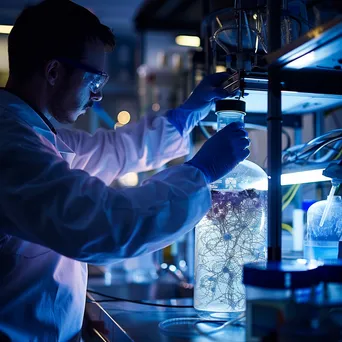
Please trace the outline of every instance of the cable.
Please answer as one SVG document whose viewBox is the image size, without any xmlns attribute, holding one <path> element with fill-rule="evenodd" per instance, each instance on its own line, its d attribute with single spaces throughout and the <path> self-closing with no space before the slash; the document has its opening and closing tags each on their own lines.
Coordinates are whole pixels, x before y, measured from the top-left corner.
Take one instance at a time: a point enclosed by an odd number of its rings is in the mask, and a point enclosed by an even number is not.
<svg viewBox="0 0 342 342">
<path fill-rule="evenodd" d="M 229 325 L 233 325 L 244 317 L 245 317 L 245 312 L 238 317 L 230 321 L 214 320 L 203 320 L 199 318 L 188 318 L 190 317 L 182 318 L 175 318 L 163 321 L 164 322 L 159 323 L 159 328 L 165 332 L 169 332 L 168 327 L 176 325 L 182 325 L 190 323 L 188 322 L 193 322 L 193 325 L 197 331 L 201 334 L 209 335 L 220 331 Z M 122 301 L 136 304 L 156 307 L 173 308 L 189 308 L 193 309 L 193 306 L 181 305 L 169 305 L 163 304 L 147 303 L 142 301 L 136 300 L 132 300 L 116 297 L 111 296 L 95 291 L 91 290 L 87 290 L 87 292 L 109 298 L 111 298 L 106 300 L 87 300 L 87 303 L 101 303 Z M 198 328 L 197 324 L 202 323 L 209 323 L 222 324 L 221 326 L 212 330 L 208 332 L 204 332 Z"/>
<path fill-rule="evenodd" d="M 337 134 L 342 135 L 342 129 L 335 129 L 326 133 L 311 140 L 305 144 L 303 145 L 303 149 L 308 146 L 322 141 L 328 140 L 331 135 Z"/>
<path fill-rule="evenodd" d="M 185 305 L 172 305 L 162 304 L 150 303 L 138 300 L 132 300 L 108 295 L 95 291 L 91 290 L 87 290 L 87 292 L 94 294 L 99 295 L 103 297 L 109 298 L 108 300 L 104 300 L 86 301 L 89 303 L 96 303 L 113 302 L 120 301 L 132 303 L 142 305 L 154 306 L 158 307 L 177 308 L 193 308 L 193 306 Z"/>
<path fill-rule="evenodd" d="M 225 320 L 211 319 L 203 319 L 199 317 L 182 317 L 167 319 L 159 323 L 159 329 L 164 333 L 168 335 L 173 335 L 179 337 L 194 337 L 198 335 L 198 334 L 207 336 L 220 331 L 230 325 L 237 325 L 241 326 L 240 320 L 245 317 L 245 313 L 243 313 L 235 319 L 229 321 Z M 207 324 L 221 324 L 218 328 L 212 328 L 208 331 L 204 331 L 198 326 L 201 324 Z"/>
<path fill-rule="evenodd" d="M 285 150 L 282 157 L 283 160 L 283 164 L 300 163 L 311 163 L 315 164 L 324 162 L 335 159 L 333 158 L 340 153 L 339 145 L 340 147 L 340 140 L 342 140 L 342 129 L 336 129 L 327 133 L 315 138 L 304 144 L 296 146 L 291 147 Z M 325 147 L 330 150 L 322 157 L 318 159 L 314 160 L 309 160 L 316 154 Z M 333 143 L 335 143 L 332 147 L 327 146 Z"/>
<path fill-rule="evenodd" d="M 306 164 L 310 163 L 315 164 L 330 160 L 331 160 L 333 156 L 339 152 L 336 148 L 328 146 L 334 142 L 341 140 L 342 140 L 342 136 L 337 138 L 333 139 L 320 143 L 315 146 L 311 147 L 309 150 L 295 154 L 295 158 L 294 158 L 293 162 L 299 164 Z M 326 148 L 330 150 L 330 151 L 326 153 L 327 154 L 318 160 L 309 160 L 322 149 Z M 329 158 L 326 157 L 328 154 Z"/>
<path fill-rule="evenodd" d="M 282 197 L 282 201 L 283 203 L 286 202 L 286 201 L 291 195 L 294 190 L 295 186 L 295 185 L 296 184 L 292 185 L 284 196 Z"/>
<path fill-rule="evenodd" d="M 342 149 L 341 149 L 337 156 L 336 156 L 334 160 L 339 160 L 342 155 Z"/>
<path fill-rule="evenodd" d="M 332 143 L 336 141 L 342 140 L 342 136 L 334 139 L 332 139 L 332 140 L 325 143 L 316 150 L 313 153 L 310 157 L 314 156 L 317 153 L 323 148 L 327 146 L 327 145 Z"/>
<path fill-rule="evenodd" d="M 282 223 L 282 229 L 287 231 L 291 234 L 292 234 L 293 228 L 289 225 L 285 223 Z"/>
<path fill-rule="evenodd" d="M 213 329 L 209 331 L 204 331 L 199 328 L 199 324 L 208 323 L 217 323 L 217 322 L 209 320 L 204 320 L 196 322 L 195 323 L 195 329 L 202 335 L 210 335 L 214 333 L 216 333 L 222 330 L 228 326 L 233 325 L 238 322 L 246 316 L 245 312 L 244 312 L 237 317 L 237 318 L 227 321 L 219 327 Z"/>
<path fill-rule="evenodd" d="M 318 143 L 309 149 L 305 151 L 298 153 L 297 154 L 297 158 L 304 158 L 309 155 L 310 156 L 316 153 L 320 150 L 333 142 L 340 140 L 342 137 L 340 139 L 339 137 L 334 139 L 333 139 L 321 142 L 322 143 Z M 334 150 L 334 148 L 332 147 L 328 147 L 326 148 Z"/>
<path fill-rule="evenodd" d="M 291 202 L 298 191 L 299 188 L 301 184 L 296 184 L 294 189 L 292 193 L 289 198 L 284 202 L 286 203 L 283 203 L 282 207 L 282 211 L 284 211 Z"/>
<path fill-rule="evenodd" d="M 196 331 L 194 331 L 194 324 L 202 319 L 198 317 L 178 317 L 176 318 L 172 318 L 161 321 L 158 325 L 159 329 L 161 330 L 163 334 L 186 338 L 191 337 L 198 335 Z"/>
<path fill-rule="evenodd" d="M 140 305 L 144 305 L 156 307 L 173 308 L 192 308 L 193 310 L 193 306 L 181 305 L 174 305 L 160 304 L 150 303 L 139 301 L 130 300 L 122 298 L 115 298 L 117 299 L 100 300 L 96 300 L 92 301 L 88 300 L 87 303 L 106 303 L 122 301 L 136 304 Z"/>
<path fill-rule="evenodd" d="M 287 139 L 287 143 L 285 149 L 289 148 L 291 145 L 291 138 L 289 134 L 286 130 L 282 129 L 282 133 L 286 136 Z"/>
</svg>

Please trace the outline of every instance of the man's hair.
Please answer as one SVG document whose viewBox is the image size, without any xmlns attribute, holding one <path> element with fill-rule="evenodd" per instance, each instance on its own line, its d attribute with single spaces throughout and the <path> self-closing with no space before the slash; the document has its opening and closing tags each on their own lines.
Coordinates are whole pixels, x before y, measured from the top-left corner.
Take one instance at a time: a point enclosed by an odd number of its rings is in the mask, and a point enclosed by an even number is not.
<svg viewBox="0 0 342 342">
<path fill-rule="evenodd" d="M 18 80 L 25 80 L 30 79 L 33 74 L 40 71 L 42 72 L 45 63 L 54 58 L 63 57 L 72 58 L 78 60 L 83 56 L 86 42 L 99 41 L 103 43 L 106 47 L 107 51 L 113 50 L 115 43 L 115 39 L 111 30 L 106 26 L 100 23 L 99 19 L 92 13 L 88 10 L 68 0 L 46 0 L 38 4 L 25 8 L 17 19 L 11 32 L 8 38 L 8 45 L 9 65 L 10 75 Z"/>
</svg>

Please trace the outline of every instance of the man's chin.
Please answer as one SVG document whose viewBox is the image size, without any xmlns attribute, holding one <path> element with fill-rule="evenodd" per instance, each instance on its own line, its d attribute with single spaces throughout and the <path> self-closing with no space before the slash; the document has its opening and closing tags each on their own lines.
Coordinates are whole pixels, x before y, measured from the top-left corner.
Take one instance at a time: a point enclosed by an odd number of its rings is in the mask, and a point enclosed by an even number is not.
<svg viewBox="0 0 342 342">
<path fill-rule="evenodd" d="M 68 113 L 67 115 L 55 116 L 54 117 L 59 123 L 64 124 L 73 124 L 77 120 L 79 116 L 83 115 L 86 113 L 86 109 L 84 109 L 76 112 Z"/>
<path fill-rule="evenodd" d="M 71 124 L 76 123 L 74 122 L 78 119 L 76 118 L 80 115 L 79 113 L 76 117 L 76 114 L 74 119 L 74 116 L 64 117 L 54 117 L 56 120 L 57 121 L 62 124 Z"/>
</svg>

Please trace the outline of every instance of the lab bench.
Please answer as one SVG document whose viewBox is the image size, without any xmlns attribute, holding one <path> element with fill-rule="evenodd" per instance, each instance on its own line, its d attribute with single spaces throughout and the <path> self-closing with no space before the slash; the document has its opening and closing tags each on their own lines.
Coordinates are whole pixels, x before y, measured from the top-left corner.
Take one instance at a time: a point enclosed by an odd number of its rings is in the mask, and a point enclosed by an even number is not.
<svg viewBox="0 0 342 342">
<path fill-rule="evenodd" d="M 179 342 L 192 341 L 197 342 L 222 341 L 241 342 L 245 341 L 245 328 L 241 326 L 234 326 L 226 327 L 220 331 L 208 336 L 202 335 L 193 328 L 186 330 L 188 333 L 165 333 L 159 329 L 159 323 L 171 318 L 198 318 L 196 311 L 192 308 L 169 308 L 149 306 L 126 302 L 109 302 L 107 303 L 87 303 L 87 311 L 92 321 L 102 321 L 106 330 L 106 334 L 99 332 L 97 341 L 113 341 L 124 342 L 128 341 L 147 342 Z M 150 301 L 151 303 L 164 304 L 176 306 L 183 305 L 192 306 L 192 299 L 188 298 L 177 299 Z M 91 295 L 95 299 L 99 300 L 101 296 Z"/>
<path fill-rule="evenodd" d="M 85 342 L 110 341 L 121 342 L 129 341 L 157 342 L 177 342 L 194 341 L 198 342 L 215 341 L 227 341 L 234 342 L 245 341 L 245 328 L 241 326 L 231 326 L 208 336 L 201 335 L 192 327 L 190 336 L 183 336 L 165 333 L 159 329 L 159 323 L 169 319 L 191 317 L 200 319 L 194 308 L 171 308 L 150 306 L 121 301 L 101 302 L 110 299 L 104 296 L 97 295 L 89 291 L 95 291 L 104 295 L 158 304 L 177 306 L 193 306 L 193 289 L 184 286 L 165 276 L 151 282 L 136 283 L 128 281 L 124 274 L 117 274 L 115 278 L 110 284 L 106 284 L 105 275 L 101 272 L 95 273 L 96 268 L 90 266 L 90 275 L 88 285 L 88 302 L 86 306 L 86 311 L 92 322 L 95 322 L 95 327 L 100 326 L 98 334 L 103 336 L 95 336 L 91 339 L 85 339 Z M 302 257 L 302 252 L 291 252 L 292 242 L 290 234 L 283 234 L 283 259 L 296 259 Z M 100 302 L 96 303 L 88 303 L 92 299 Z M 106 334 L 101 333 L 106 329 Z"/>
<path fill-rule="evenodd" d="M 159 279 L 149 283 L 126 283 L 121 281 L 110 285 L 105 285 L 102 278 L 90 279 L 88 287 L 86 310 L 86 317 L 91 321 L 92 336 L 84 336 L 84 342 L 112 341 L 117 342 L 135 341 L 140 342 L 202 342 L 217 341 L 242 342 L 246 341 L 246 331 L 244 318 L 235 321 L 234 325 L 223 326 L 223 321 L 209 324 L 205 318 L 201 318 L 193 307 L 192 291 L 184 287 L 185 291 L 180 290 L 183 284 L 168 282 Z M 329 341 L 341 341 L 340 334 L 342 313 L 340 304 L 317 302 L 319 304 L 308 307 L 304 305 L 297 307 L 306 316 L 312 310 L 322 319 L 322 328 L 310 330 L 307 326 L 295 331 L 284 330 L 285 333 L 297 334 L 295 340 L 305 331 L 316 338 L 312 340 L 307 336 L 301 341 L 324 341 L 318 338 L 322 335 L 327 336 Z M 110 295 L 117 298 L 117 300 L 109 299 Z M 294 341 L 288 337 L 285 341 Z M 159 327 L 162 322 L 163 328 Z M 325 319 L 329 317 L 329 322 Z"/>
</svg>

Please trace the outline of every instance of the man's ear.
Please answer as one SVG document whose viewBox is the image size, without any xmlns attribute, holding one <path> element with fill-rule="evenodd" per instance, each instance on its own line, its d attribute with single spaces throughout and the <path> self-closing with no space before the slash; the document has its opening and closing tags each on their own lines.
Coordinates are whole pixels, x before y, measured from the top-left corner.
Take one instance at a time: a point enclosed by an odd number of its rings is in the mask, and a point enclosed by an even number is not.
<svg viewBox="0 0 342 342">
<path fill-rule="evenodd" d="M 45 69 L 45 76 L 50 85 L 53 86 L 56 84 L 58 77 L 62 76 L 61 75 L 61 63 L 57 60 L 54 59 L 47 62 Z"/>
</svg>

